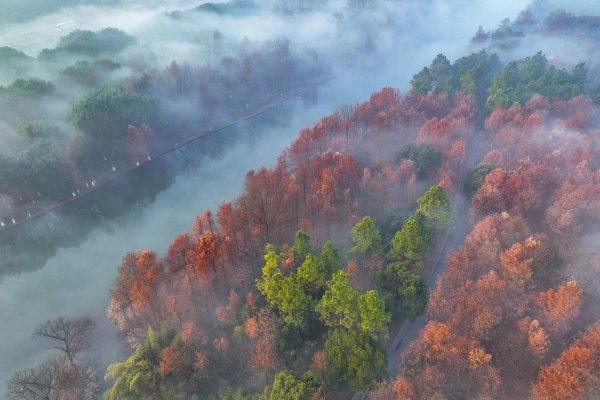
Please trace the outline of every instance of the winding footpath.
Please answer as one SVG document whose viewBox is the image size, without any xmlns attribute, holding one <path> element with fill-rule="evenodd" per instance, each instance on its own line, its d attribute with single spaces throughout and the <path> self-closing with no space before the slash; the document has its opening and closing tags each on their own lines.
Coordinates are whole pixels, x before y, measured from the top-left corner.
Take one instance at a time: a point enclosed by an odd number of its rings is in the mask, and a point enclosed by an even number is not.
<svg viewBox="0 0 600 400">
<path fill-rule="evenodd" d="M 451 229 L 447 230 L 439 250 L 439 254 L 427 280 L 428 287 L 430 291 L 435 290 L 438 278 L 442 276 L 446 270 L 446 262 L 449 254 L 461 245 L 469 231 L 470 225 L 467 223 L 459 223 L 466 220 L 469 203 L 460 193 L 454 199 L 454 209 L 455 221 L 460 222 Z M 396 335 L 389 345 L 387 352 L 387 364 L 386 371 L 390 381 L 399 375 L 401 359 L 403 354 L 409 345 L 418 337 L 419 333 L 425 326 L 428 321 L 427 314 L 422 314 L 413 320 L 405 319 L 401 325 Z M 351 400 L 368 400 L 368 391 L 362 391 L 354 394 Z M 462 179 L 460 186 L 462 188 Z"/>
<path fill-rule="evenodd" d="M 439 277 L 443 275 L 446 270 L 446 262 L 448 257 L 451 252 L 460 247 L 469 231 L 470 224 L 460 222 L 467 220 L 466 217 L 469 206 L 467 199 L 460 195 L 455 198 L 455 221 L 459 222 L 453 229 L 446 232 L 445 237 L 435 264 L 427 280 L 427 282 L 430 292 L 434 291 Z M 399 374 L 401 357 L 408 346 L 417 338 L 419 333 L 425 326 L 429 319 L 425 313 L 412 320 L 405 320 L 402 324 L 395 338 L 391 343 L 387 353 L 388 357 L 387 373 L 391 380 Z"/>
</svg>

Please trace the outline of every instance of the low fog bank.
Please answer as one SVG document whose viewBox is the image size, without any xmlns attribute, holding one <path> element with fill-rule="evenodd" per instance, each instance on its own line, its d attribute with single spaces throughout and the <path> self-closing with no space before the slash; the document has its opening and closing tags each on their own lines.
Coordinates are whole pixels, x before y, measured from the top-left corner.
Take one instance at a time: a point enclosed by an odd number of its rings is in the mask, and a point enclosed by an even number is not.
<svg viewBox="0 0 600 400">
<path fill-rule="evenodd" d="M 405 2 L 379 1 L 372 8 L 350 9 L 345 0 L 321 2 L 315 10 L 303 13 L 287 14 L 275 12 L 271 2 L 261 3 L 247 13 L 221 14 L 194 10 L 196 2 L 156 2 L 146 6 L 130 2 L 112 7 L 80 6 L 66 9 L 43 18 L 53 18 L 58 21 L 78 13 L 94 14 L 91 9 L 106 13 L 106 20 L 91 19 L 85 23 L 96 24 L 80 28 L 102 28 L 108 24 L 124 30 L 136 39 L 135 45 L 113 57 L 124 66 L 111 74 L 113 79 L 156 69 L 161 80 L 164 68 L 175 60 L 179 65 L 206 66 L 219 69 L 219 57 L 226 57 L 240 48 L 256 50 L 260 43 L 275 38 L 281 42 L 290 37 L 290 50 L 299 58 L 317 59 L 316 63 L 333 72 L 334 81 L 327 84 L 330 88 L 318 94 L 320 103 L 334 110 L 343 104 L 361 101 L 385 85 L 407 90 L 412 75 L 439 53 L 444 52 L 451 58 L 465 54 L 469 37 L 478 21 L 496 21 L 496 15 L 515 15 L 519 7 L 510 3 L 498 5 L 490 1 L 474 6 L 452 6 L 440 1 L 429 2 L 409 1 Z M 62 136 L 58 141 L 73 143 L 74 128 L 63 122 L 72 104 L 87 88 L 61 81 L 59 69 L 75 60 L 77 55 L 60 57 L 56 64 L 44 72 L 34 68 L 29 71 L 34 77 L 38 72 L 46 79 L 58 79 L 57 92 L 52 98 L 30 105 L 35 108 L 35 118 L 46 118 L 58 126 Z M 24 115 L 31 115 L 16 109 L 15 115 L 8 112 L 3 115 L 0 125 L 6 127 L 0 133 L 4 145 L 0 155 L 13 156 L 20 151 L 16 130 Z M 194 109 L 188 94 L 178 97 L 160 98 L 168 114 L 188 119 L 204 128 L 195 118 L 204 112 Z M 212 113 L 222 120 L 232 117 L 216 110 Z M 56 37 L 66 34 L 70 28 L 61 28 Z M 215 32 L 222 32 L 219 41 L 215 43 Z M 31 26 L 46 26 L 35 20 Z M 50 40 L 52 35 L 40 35 Z M 261 71 L 267 76 L 270 71 Z"/>
<path fill-rule="evenodd" d="M 490 52 L 496 52 L 504 63 L 519 58 L 530 56 L 539 51 L 543 52 L 551 63 L 558 67 L 571 69 L 579 62 L 585 62 L 588 69 L 591 81 L 598 82 L 598 72 L 600 68 L 598 57 L 600 50 L 598 43 L 600 32 L 597 23 L 600 12 L 597 2 L 590 0 L 571 2 L 563 0 L 534 0 L 529 5 L 523 4 L 517 15 L 512 18 L 508 15 L 498 23 L 489 25 L 482 22 L 478 31 L 473 33 L 472 49 L 477 50 L 485 48 Z"/>
<path fill-rule="evenodd" d="M 198 50 L 208 45 L 207 40 L 215 31 L 219 31 L 227 41 L 240 42 L 245 39 L 258 42 L 287 37 L 295 46 L 313 49 L 329 65 L 341 71 L 357 65 L 370 69 L 391 64 L 397 72 L 405 71 L 408 77 L 442 51 L 451 59 L 465 54 L 466 44 L 479 25 L 494 26 L 498 24 L 500 15 L 515 18 L 523 7 L 523 2 L 495 2 L 488 0 L 474 4 L 464 1 L 450 3 L 442 0 L 421 1 L 411 0 L 401 2 L 386 0 L 374 1 L 372 7 L 355 9 L 349 8 L 347 0 L 332 0 L 323 2 L 309 12 L 289 13 L 275 12 L 274 1 L 255 2 L 247 1 L 254 6 L 244 13 L 219 14 L 195 9 L 202 1 L 121 2 L 105 6 L 87 5 L 70 7 L 21 24 L 3 24 L 0 28 L 0 46 L 10 46 L 35 58 L 41 49 L 55 47 L 60 38 L 77 29 L 96 31 L 108 27 L 119 28 L 138 39 L 137 48 L 151 51 L 156 67 L 168 65 L 171 61 L 196 63 L 207 61 Z M 135 54 L 133 50 L 126 52 L 125 57 Z M 394 79 L 406 86 L 405 79 Z M 218 0 L 211 3 L 229 3 L 223 0 Z"/>
<path fill-rule="evenodd" d="M 0 46 L 8 46 L 16 48 L 34 57 L 41 49 L 54 47 L 61 37 L 76 29 L 98 30 L 108 26 L 131 30 L 149 20 L 158 14 L 191 7 L 197 4 L 197 1 L 185 0 L 177 0 L 173 1 L 121 1 L 91 2 L 57 8 L 46 13 L 30 17 L 23 21 L 11 21 L 0 23 Z M 5 9 L 6 5 L 0 3 L 0 11 Z"/>
<path fill-rule="evenodd" d="M 49 354 L 43 342 L 29 339 L 31 332 L 43 321 L 60 316 L 92 315 L 98 322 L 97 340 L 90 356 L 98 361 L 99 370 L 119 358 L 122 347 L 115 330 L 105 316 L 109 289 L 116 274 L 116 267 L 127 252 L 150 248 L 162 254 L 178 233 L 189 228 L 194 216 L 238 195 L 247 170 L 273 164 L 283 148 L 295 138 L 300 128 L 311 125 L 321 117 L 332 113 L 341 105 L 365 100 L 373 92 L 387 85 L 407 91 L 411 77 L 440 53 L 453 60 L 479 47 L 468 43 L 478 26 L 493 27 L 505 16 L 515 19 L 524 6 L 522 2 L 500 2 L 488 0 L 477 3 L 409 0 L 377 2 L 375 8 L 358 11 L 348 10 L 345 1 L 326 2 L 313 12 L 294 15 L 274 13 L 270 3 L 264 3 L 247 15 L 216 15 L 204 12 L 191 12 L 180 18 L 171 17 L 167 12 L 190 9 L 198 5 L 198 1 L 156 2 L 151 6 L 129 2 L 124 6 L 110 7 L 80 6 L 66 9 L 24 24 L 8 24 L 0 28 L 0 46 L 11 45 L 33 56 L 42 48 L 54 46 L 69 30 L 80 29 L 98 30 L 110 25 L 119 28 L 138 38 L 137 46 L 129 53 L 120 55 L 124 59 L 146 48 L 150 54 L 147 66 L 164 67 L 174 60 L 183 63 L 214 62 L 203 48 L 216 30 L 220 31 L 228 43 L 244 43 L 245 38 L 256 41 L 288 37 L 297 49 L 316 56 L 323 65 L 331 68 L 334 78 L 318 89 L 318 106 L 306 110 L 297 105 L 290 126 L 267 131 L 253 144 L 238 142 L 219 157 L 204 161 L 201 166 L 177 177 L 174 184 L 156 197 L 156 201 L 91 233 L 83 244 L 70 248 L 61 248 L 39 271 L 6 278 L 0 284 L 0 323 L 3 327 L 0 349 L 3 359 L 0 369 L 0 381 L 4 382 L 17 370 L 32 366 Z M 588 52 L 588 47 L 572 48 L 572 44 L 558 39 L 548 39 L 538 45 L 538 36 L 531 36 L 531 42 L 524 41 L 520 47 L 504 51 L 503 56 L 529 55 L 541 49 L 556 61 L 554 54 L 569 54 L 584 58 Z M 62 121 L 67 105 L 55 105 L 54 118 Z M 577 4 L 579 10 L 593 9 L 593 1 Z M 555 7 L 554 2 L 539 2 L 533 4 L 537 7 Z M 55 25 L 76 20 L 59 29 Z"/>
</svg>

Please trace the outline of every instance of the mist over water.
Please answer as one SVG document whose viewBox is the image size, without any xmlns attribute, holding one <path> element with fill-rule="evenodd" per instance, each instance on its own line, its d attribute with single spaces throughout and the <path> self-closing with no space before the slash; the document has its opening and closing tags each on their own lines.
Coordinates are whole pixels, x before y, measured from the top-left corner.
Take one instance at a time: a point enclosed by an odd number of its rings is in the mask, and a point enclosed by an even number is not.
<svg viewBox="0 0 600 400">
<path fill-rule="evenodd" d="M 426 1 L 385 2 L 387 9 L 363 16 L 364 25 L 348 33 L 350 37 L 335 42 L 336 28 L 332 12 L 336 7 L 309 16 L 289 17 L 278 15 L 256 15 L 239 22 L 233 17 L 202 17 L 202 30 L 222 29 L 227 37 L 265 40 L 271 37 L 288 36 L 306 46 L 313 46 L 331 65 L 335 77 L 319 89 L 317 106 L 306 109 L 294 100 L 294 115 L 288 126 L 264 132 L 255 143 L 235 143 L 216 159 L 206 158 L 201 167 L 179 175 L 173 185 L 157 196 L 156 201 L 95 229 L 83 244 L 72 248 L 62 248 L 37 271 L 9 277 L 0 282 L 0 388 L 16 371 L 33 366 L 50 353 L 43 341 L 31 339 L 31 333 L 40 323 L 58 316 L 91 315 L 98 324 L 94 346 L 87 355 L 103 370 L 107 364 L 121 357 L 122 343 L 105 313 L 109 301 L 108 292 L 116 275 L 116 269 L 126 252 L 150 248 L 162 255 L 178 233 L 189 228 L 195 216 L 208 208 L 215 209 L 220 203 L 238 196 L 247 170 L 273 165 L 278 155 L 297 135 L 299 128 L 312 125 L 321 117 L 332 113 L 342 104 L 365 100 L 373 92 L 385 86 L 393 86 L 405 91 L 413 74 L 442 52 L 452 59 L 467 54 L 471 49 L 469 41 L 479 25 L 494 27 L 505 17 L 515 17 L 526 5 L 519 1 L 505 2 L 491 1 L 472 2 Z M 39 18 L 29 23 L 0 26 L 0 46 L 11 45 L 34 56 L 41 48 L 53 46 L 71 27 L 58 31 L 55 26 L 63 21 L 80 20 L 73 28 L 95 30 L 111 25 L 129 32 L 146 32 L 147 43 L 151 43 L 150 27 L 163 23 L 162 12 L 195 7 L 199 2 L 182 1 L 165 3 L 154 8 L 133 4 L 113 9 L 102 7 L 77 7 Z M 373 50 L 366 58 L 352 59 L 353 49 L 362 49 L 364 43 L 359 33 L 374 34 Z M 185 54 L 185 47 L 175 48 L 174 39 L 157 45 L 157 49 L 174 48 L 176 52 Z M 385 21 L 389 28 L 376 32 L 381 26 L 368 21 Z M 335 43 L 345 45 L 336 50 Z M 160 62 L 167 64 L 169 56 Z"/>
<path fill-rule="evenodd" d="M 180 231 L 189 229 L 194 217 L 205 209 L 217 207 L 219 203 L 231 199 L 238 194 L 247 170 L 267 165 L 273 165 L 279 152 L 292 140 L 297 130 L 303 123 L 297 120 L 291 122 L 289 129 L 279 129 L 262 135 L 258 143 L 238 143 L 232 146 L 218 159 L 207 158 L 200 168 L 182 174 L 170 188 L 157 196 L 156 201 L 145 208 L 134 210 L 134 215 L 110 222 L 94 231 L 85 243 L 77 247 L 60 249 L 39 271 L 8 277 L 0 285 L 0 324 L 2 328 L 0 379 L 3 383 L 16 371 L 33 365 L 47 356 L 51 351 L 44 351 L 46 343 L 30 338 L 33 331 L 43 321 L 61 316 L 75 316 L 85 314 L 94 317 L 98 324 L 97 336 L 101 336 L 90 351 L 101 368 L 119 358 L 121 346 L 117 339 L 117 331 L 108 320 L 105 311 L 108 305 L 108 291 L 116 275 L 116 267 L 127 252 L 150 248 L 165 252 L 168 244 Z M 309 113 L 318 115 L 326 110 L 320 107 Z"/>
</svg>

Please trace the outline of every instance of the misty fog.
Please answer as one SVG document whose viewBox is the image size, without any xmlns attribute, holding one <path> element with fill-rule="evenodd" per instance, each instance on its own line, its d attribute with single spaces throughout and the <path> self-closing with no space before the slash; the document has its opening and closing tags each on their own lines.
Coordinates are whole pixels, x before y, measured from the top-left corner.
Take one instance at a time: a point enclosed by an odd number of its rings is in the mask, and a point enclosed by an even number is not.
<svg viewBox="0 0 600 400">
<path fill-rule="evenodd" d="M 119 340 L 115 329 L 106 317 L 107 294 L 115 275 L 115 268 L 127 252 L 153 247 L 165 250 L 166 243 L 180 231 L 189 228 L 190 222 L 202 210 L 214 207 L 237 194 L 247 170 L 272 164 L 279 151 L 288 144 L 296 131 L 304 125 L 298 121 L 291 121 L 290 128 L 264 134 L 261 144 L 240 143 L 232 145 L 230 149 L 218 159 L 206 159 L 199 168 L 179 176 L 173 186 L 159 195 L 153 204 L 133 212 L 121 221 L 112 221 L 93 232 L 85 243 L 75 248 L 61 249 L 39 271 L 6 278 L 2 282 L 0 293 L 0 320 L 3 326 L 0 350 L 2 357 L 0 379 L 4 382 L 17 370 L 30 366 L 46 357 L 49 351 L 43 342 L 32 339 L 31 333 L 43 321 L 62 315 L 92 315 L 99 323 L 97 346 L 92 347 L 90 357 L 101 369 L 120 356 L 123 344 Z M 317 115 L 328 110 L 320 108 Z"/>
<path fill-rule="evenodd" d="M 65 121 L 73 103 L 92 90 L 83 83 L 67 82 L 61 72 L 81 58 L 92 62 L 96 56 L 69 55 L 47 62 L 37 56 L 42 50 L 57 47 L 61 38 L 77 30 L 99 31 L 105 28 L 117 28 L 136 39 L 134 43 L 110 56 L 121 66 L 106 74 L 106 82 L 133 77 L 142 81 L 146 70 L 159 76 L 174 63 L 192 68 L 219 67 L 222 58 L 260 49 L 270 41 L 289 39 L 290 55 L 311 61 L 297 75 L 308 80 L 312 71 L 321 70 L 325 78 L 312 98 L 297 96 L 269 111 L 258 127 L 262 132 L 255 139 L 249 135 L 251 120 L 236 127 L 244 138 L 224 142 L 214 155 L 188 150 L 189 157 L 198 158 L 190 168 L 181 168 L 186 148 L 179 150 L 164 164 L 173 168 L 175 180 L 156 190 L 151 201 L 140 197 L 128 211 L 88 228 L 76 244 L 58 242 L 47 258 L 36 259 L 22 274 L 0 267 L 0 394 L 14 372 L 34 366 L 51 354 L 44 341 L 33 339 L 31 334 L 42 322 L 61 316 L 90 315 L 98 325 L 91 348 L 83 355 L 103 374 L 108 364 L 129 355 L 130 349 L 106 315 L 110 291 L 124 254 L 149 248 L 165 255 L 170 242 L 181 232 L 190 229 L 195 216 L 239 196 L 247 170 L 274 166 L 280 153 L 297 137 L 299 130 L 338 110 L 343 105 L 362 101 L 385 86 L 408 92 L 412 76 L 442 52 L 451 60 L 481 49 L 498 53 L 502 62 L 543 52 L 554 65 L 570 68 L 583 60 L 598 72 L 597 45 L 592 39 L 547 37 L 532 28 L 514 46 L 502 47 L 491 41 L 480 43 L 470 42 L 480 26 L 489 33 L 501 26 L 504 17 L 515 21 L 528 4 L 521 1 L 380 0 L 378 6 L 359 11 L 349 8 L 346 0 L 317 1 L 310 12 L 291 14 L 275 11 L 272 1 L 257 1 L 247 10 L 224 14 L 194 10 L 202 1 L 114 1 L 104 5 L 88 2 L 80 5 L 53 3 L 29 16 L 12 0 L 0 0 L 0 16 L 5 8 L 16 16 L 0 20 L 0 47 L 7 46 L 23 52 L 27 57 L 22 67 L 0 74 L 0 85 L 8 87 L 16 78 L 36 78 L 59 82 L 49 101 L 35 102 L 36 118 L 52 121 L 59 127 L 61 144 L 70 142 L 78 128 Z M 189 101 L 196 93 L 184 98 L 163 99 L 163 105 L 177 122 L 191 133 L 205 131 L 208 123 L 224 124 L 235 117 L 226 110 L 211 110 L 206 119 Z M 0 116 L 0 155 L 11 155 L 21 151 L 17 132 L 23 111 L 8 110 Z M 567 9 L 575 13 L 598 12 L 595 1 L 576 2 L 534 0 L 531 10 Z M 49 217 L 53 223 L 39 222 L 45 230 L 60 225 L 60 210 Z M 12 213 L 0 202 L 1 216 L 8 222 Z M 597 236 L 590 235 L 583 248 L 597 246 Z M 268 118 L 279 113 L 285 121 L 276 123 Z M 216 51 L 216 30 L 223 36 Z M 267 82 L 271 71 L 258 71 Z M 166 117 L 159 122 L 164 128 L 169 122 Z M 216 134 L 228 135 L 229 129 Z M 195 146 L 202 147 L 202 138 Z"/>
<path fill-rule="evenodd" d="M 189 47 L 195 36 L 207 31 L 220 30 L 228 40 L 237 41 L 247 38 L 260 41 L 281 36 L 289 37 L 300 46 L 313 48 L 333 67 L 335 78 L 319 94 L 319 106 L 308 114 L 306 110 L 296 111 L 295 123 L 261 138 L 253 151 L 244 145 L 224 154 L 222 160 L 207 161 L 191 176 L 178 177 L 174 185 L 158 197 L 155 203 L 142 211 L 141 220 L 132 221 L 125 216 L 122 228 L 117 220 L 92 233 L 85 243 L 75 248 L 62 249 L 37 272 L 6 278 L 2 281 L 0 321 L 10 321 L 2 336 L 2 381 L 17 370 L 31 365 L 45 356 L 39 352 L 44 346 L 30 339 L 30 332 L 41 322 L 59 315 L 92 314 L 103 320 L 109 335 L 116 334 L 104 316 L 108 290 L 115 275 L 115 267 L 126 252 L 144 248 L 161 248 L 180 231 L 188 227 L 194 215 L 236 195 L 247 170 L 272 163 L 275 157 L 295 136 L 299 128 L 313 124 L 319 116 L 328 114 L 342 104 L 360 101 L 382 86 L 406 88 L 413 72 L 443 51 L 451 58 L 465 53 L 466 44 L 479 23 L 495 25 L 498 15 L 516 15 L 523 4 L 488 1 L 466 8 L 441 1 L 388 2 L 384 11 L 370 12 L 360 17 L 361 25 L 350 27 L 332 13 L 344 10 L 345 1 L 329 2 L 315 13 L 297 16 L 274 14 L 266 1 L 255 12 L 242 18 L 197 13 L 180 21 L 171 22 L 166 12 L 194 8 L 199 2 L 181 1 L 150 4 L 129 2 L 103 7 L 93 5 L 68 8 L 19 23 L 3 23 L 0 27 L 0 45 L 13 47 L 33 57 L 43 48 L 53 47 L 61 37 L 76 29 L 98 30 L 109 26 L 119 28 L 139 39 L 139 47 L 150 49 L 158 59 L 154 61 L 165 66 L 172 61 L 193 62 Z M 375 35 L 374 50 L 365 57 L 352 57 L 363 46 L 364 34 Z M 95 349 L 108 360 L 116 355 L 110 341 L 105 349 Z M 34 68 L 29 76 L 48 78 L 48 72 Z M 231 164 L 237 160 L 251 161 L 251 164 Z M 382 22 L 387 29 L 380 32 Z M 101 254 L 102 264 L 96 262 Z"/>
</svg>

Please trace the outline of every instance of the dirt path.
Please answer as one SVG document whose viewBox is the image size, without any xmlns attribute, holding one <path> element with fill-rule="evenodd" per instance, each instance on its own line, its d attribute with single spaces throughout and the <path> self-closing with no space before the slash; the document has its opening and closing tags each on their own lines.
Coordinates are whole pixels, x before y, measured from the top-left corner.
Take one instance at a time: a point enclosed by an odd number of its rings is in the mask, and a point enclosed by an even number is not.
<svg viewBox="0 0 600 400">
<path fill-rule="evenodd" d="M 469 206 L 468 200 L 459 193 L 453 200 L 455 217 L 455 224 L 453 228 L 448 230 L 441 241 L 438 255 L 434 260 L 434 264 L 427 279 L 427 283 L 430 291 L 434 290 L 438 279 L 446 271 L 446 261 L 449 254 L 461 245 L 469 231 L 469 224 L 465 223 Z M 417 338 L 420 331 L 426 324 L 428 320 L 427 316 L 424 314 L 412 320 L 404 320 L 393 339 L 389 341 L 387 352 L 388 360 L 386 369 L 389 379 L 392 380 L 398 375 L 400 366 L 401 356 L 408 346 L 411 343 Z M 366 400 L 368 395 L 366 391 L 355 393 L 351 400 Z"/>
<path fill-rule="evenodd" d="M 473 226 L 469 222 L 470 199 L 466 197 L 462 192 L 463 185 L 466 173 L 468 167 L 465 166 L 460 175 L 458 185 L 459 191 L 451 201 L 454 207 L 455 221 L 453 229 L 448 231 L 439 252 L 437 260 L 427 280 L 428 287 L 431 291 L 435 290 L 438 278 L 445 273 L 447 259 L 451 252 L 457 249 L 461 246 Z M 406 348 L 417 338 L 420 331 L 426 324 L 428 320 L 427 315 L 422 315 L 412 321 L 405 319 L 388 349 L 388 361 L 387 370 L 390 381 L 397 376 L 399 372 L 401 357 Z M 480 161 L 486 150 L 486 144 L 477 142 L 469 157 L 468 165 L 472 167 L 475 164 Z M 364 397 L 359 397 L 356 399 L 361 399 Z"/>
<path fill-rule="evenodd" d="M 463 242 L 469 230 L 469 224 L 465 223 L 469 206 L 468 201 L 461 196 L 456 196 L 458 197 L 455 201 L 455 227 L 447 232 L 434 266 L 427 280 L 427 282 L 430 292 L 435 290 L 438 278 L 443 275 L 446 270 L 446 262 L 449 254 L 460 246 Z M 416 339 L 420 331 L 426 325 L 428 318 L 424 313 L 412 321 L 408 320 L 404 321 L 394 339 L 391 343 L 388 349 L 388 361 L 387 370 L 389 378 L 392 379 L 398 375 L 401 356 L 410 343 Z"/>
</svg>

